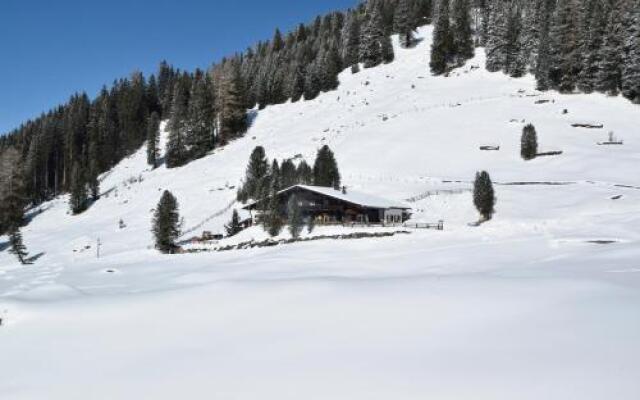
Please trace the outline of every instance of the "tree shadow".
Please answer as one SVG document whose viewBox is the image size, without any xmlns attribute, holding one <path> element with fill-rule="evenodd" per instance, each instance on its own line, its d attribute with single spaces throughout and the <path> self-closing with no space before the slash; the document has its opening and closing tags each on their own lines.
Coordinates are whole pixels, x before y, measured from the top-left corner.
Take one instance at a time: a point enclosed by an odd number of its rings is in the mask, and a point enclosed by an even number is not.
<svg viewBox="0 0 640 400">
<path fill-rule="evenodd" d="M 252 127 L 254 123 L 258 116 L 259 112 L 256 110 L 249 110 L 247 113 L 247 130 Z"/>
<path fill-rule="evenodd" d="M 24 225 L 28 225 L 29 224 L 35 219 L 39 216 L 53 207 L 52 203 L 47 205 L 48 206 L 41 207 L 27 211 L 27 212 L 24 217 Z"/>
<path fill-rule="evenodd" d="M 25 263 L 28 264 L 33 264 L 39 259 L 46 254 L 45 252 L 41 252 L 31 257 L 25 259 Z"/>
</svg>

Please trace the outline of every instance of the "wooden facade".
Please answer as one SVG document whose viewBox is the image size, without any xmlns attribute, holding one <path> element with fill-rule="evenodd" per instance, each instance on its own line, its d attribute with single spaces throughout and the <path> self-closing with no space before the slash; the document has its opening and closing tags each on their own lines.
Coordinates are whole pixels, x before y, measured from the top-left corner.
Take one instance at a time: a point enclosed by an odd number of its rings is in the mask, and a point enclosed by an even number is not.
<svg viewBox="0 0 640 400">
<path fill-rule="evenodd" d="M 351 198 L 346 192 L 325 188 L 318 188 L 299 185 L 284 190 L 278 193 L 278 209 L 282 218 L 287 218 L 289 200 L 295 196 L 305 221 L 312 217 L 316 224 L 322 225 L 337 224 L 399 224 L 405 222 L 410 216 L 410 208 L 399 205 L 371 205 Z M 263 199 L 245 207 L 245 209 L 259 213 L 269 199 Z"/>
</svg>

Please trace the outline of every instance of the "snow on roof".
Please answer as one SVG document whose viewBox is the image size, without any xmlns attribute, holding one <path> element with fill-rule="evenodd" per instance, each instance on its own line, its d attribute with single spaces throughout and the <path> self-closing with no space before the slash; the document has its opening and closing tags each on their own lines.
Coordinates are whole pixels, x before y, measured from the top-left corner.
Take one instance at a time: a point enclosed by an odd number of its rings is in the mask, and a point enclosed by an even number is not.
<svg viewBox="0 0 640 400">
<path fill-rule="evenodd" d="M 340 190 L 329 187 L 302 185 L 294 185 L 277 193 L 282 194 L 297 188 L 313 192 L 347 202 L 358 205 L 372 208 L 397 209 L 411 209 L 407 205 L 380 197 L 357 191 L 347 188 L 346 193 L 344 193 Z M 245 208 L 249 208 L 258 202 L 254 202 L 247 205 Z"/>
</svg>

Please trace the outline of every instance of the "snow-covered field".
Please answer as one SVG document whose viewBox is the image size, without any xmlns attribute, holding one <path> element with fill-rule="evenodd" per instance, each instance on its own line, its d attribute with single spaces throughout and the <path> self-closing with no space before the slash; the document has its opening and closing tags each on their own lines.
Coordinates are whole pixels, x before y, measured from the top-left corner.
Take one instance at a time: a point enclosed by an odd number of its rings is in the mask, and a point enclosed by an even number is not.
<svg viewBox="0 0 640 400">
<path fill-rule="evenodd" d="M 0 240 L 0 399 L 6 399 L 412 399 L 639 399 L 640 395 L 640 149 L 638 142 L 639 108 L 620 98 L 536 92 L 533 78 L 514 79 L 484 71 L 483 53 L 447 78 L 430 76 L 427 69 L 431 27 L 419 30 L 424 39 L 415 49 L 396 49 L 396 62 L 354 75 L 343 73 L 340 88 L 313 101 L 280 105 L 255 113 L 254 123 L 246 137 L 181 169 L 148 171 L 143 149 L 103 176 L 103 198 L 81 216 L 70 217 L 65 197 L 43 205 L 23 232 L 36 264 L 21 268 L 8 253 L 5 236 Z M 263 145 L 270 157 L 287 158 L 300 154 L 310 161 L 321 144 L 331 145 L 348 186 L 397 201 L 413 200 L 416 222 L 445 221 L 445 231 L 418 231 L 389 238 L 308 242 L 276 247 L 216 253 L 163 256 L 151 250 L 151 212 L 165 188 L 179 199 L 189 237 L 207 230 L 219 232 L 237 205 L 232 204 L 250 153 L 256 145 Z M 493 221 L 475 229 L 466 224 L 478 219 L 468 190 L 476 170 L 487 169 L 496 183 L 497 213 Z M 536 124 L 541 150 L 564 150 L 564 155 L 525 162 L 518 157 L 521 129 L 528 122 Z M 626 142 L 623 146 L 598 146 L 610 130 Z M 571 123 L 604 123 L 602 130 L 573 129 Z M 233 240 L 265 237 L 256 228 Z M 564 185 L 508 185 L 514 182 L 560 182 Z M 499 152 L 479 152 L 479 145 L 501 145 Z M 96 239 L 101 238 L 101 259 L 96 259 Z M 335 227 L 317 231 L 335 233 Z"/>
</svg>

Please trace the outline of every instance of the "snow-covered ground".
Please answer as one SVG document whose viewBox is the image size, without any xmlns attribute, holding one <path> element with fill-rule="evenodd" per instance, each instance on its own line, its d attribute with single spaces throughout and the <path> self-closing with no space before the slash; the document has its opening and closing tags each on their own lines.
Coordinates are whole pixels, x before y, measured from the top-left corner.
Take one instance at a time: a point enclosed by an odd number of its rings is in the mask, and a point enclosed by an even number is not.
<svg viewBox="0 0 640 400">
<path fill-rule="evenodd" d="M 145 399 L 202 398 L 229 399 L 640 399 L 640 181 L 639 108 L 624 100 L 597 95 L 564 95 L 535 92 L 533 78 L 513 79 L 484 71 L 482 53 L 448 78 L 430 76 L 427 69 L 431 27 L 420 29 L 423 40 L 415 49 L 396 49 L 396 62 L 354 75 L 343 73 L 340 88 L 313 101 L 270 107 L 257 113 L 247 136 L 184 168 L 148 170 L 143 149 L 103 176 L 103 198 L 81 216 L 70 217 L 65 197 L 42 205 L 23 232 L 36 264 L 21 268 L 6 249 L 6 238 L 0 238 L 0 399 Z M 309 242 L 256 249 L 169 256 L 151 250 L 151 212 L 165 188 L 177 195 L 188 238 L 207 230 L 218 232 L 230 218 L 236 191 L 252 148 L 262 144 L 270 157 L 287 158 L 300 154 L 311 162 L 322 143 L 334 149 L 347 186 L 397 201 L 413 199 L 414 221 L 445 221 L 445 231 L 419 231 L 387 238 Z M 477 219 L 469 190 L 476 170 L 487 169 L 496 183 L 497 213 L 493 221 L 475 229 L 466 224 Z M 518 155 L 522 124 L 532 122 L 537 128 L 541 150 L 564 150 L 564 155 L 523 162 Z M 610 130 L 626 142 L 623 146 L 598 146 Z M 603 123 L 601 131 L 573 128 L 571 123 Z M 253 228 L 234 241 L 265 237 Z M 479 145 L 501 145 L 499 152 L 480 152 Z M 513 182 L 552 182 L 564 185 L 508 185 Z M 96 239 L 101 238 L 101 259 L 96 258 Z M 336 232 L 335 228 L 320 229 L 316 233 Z"/>
</svg>

